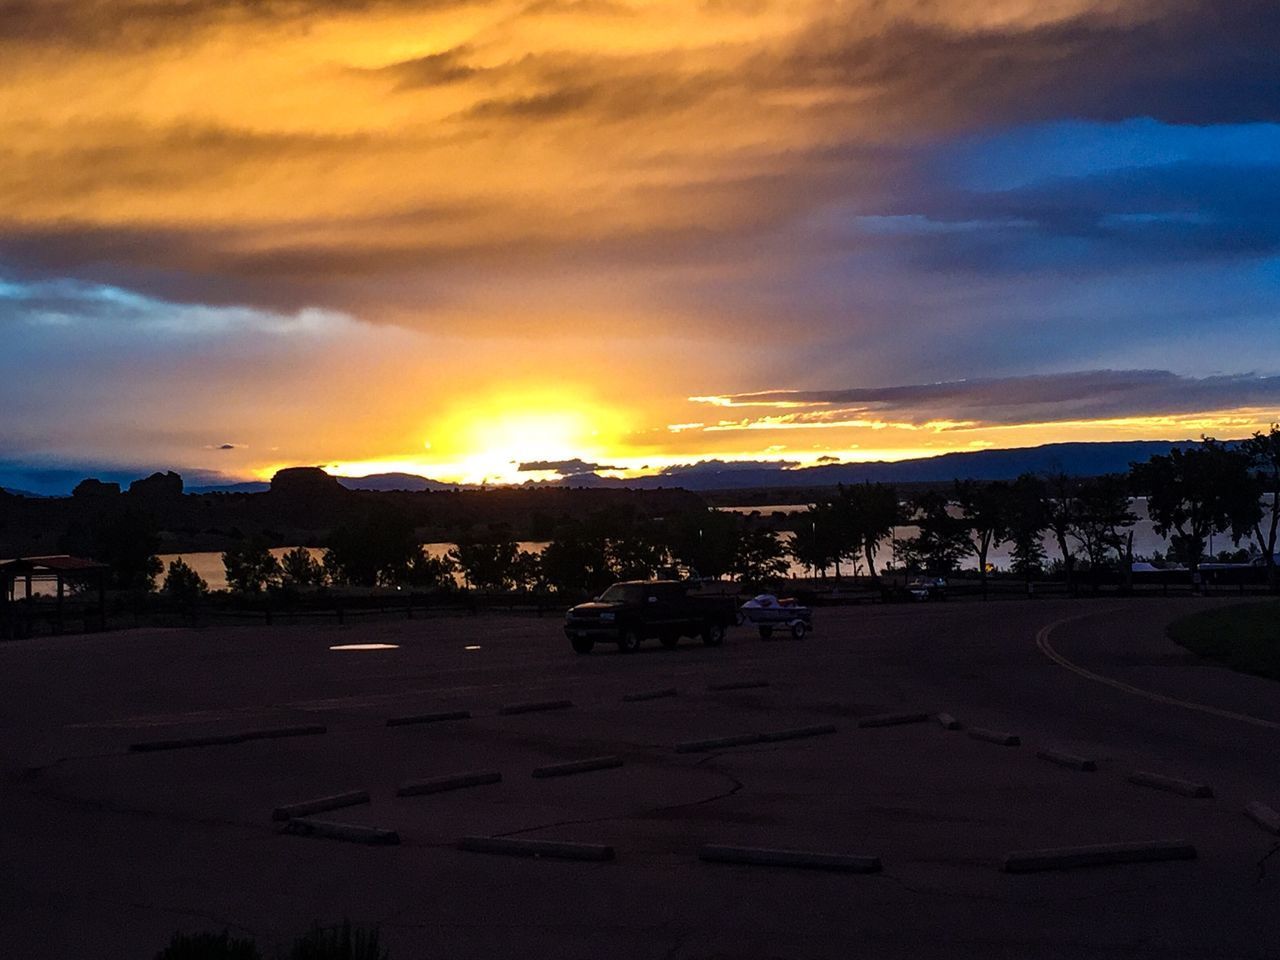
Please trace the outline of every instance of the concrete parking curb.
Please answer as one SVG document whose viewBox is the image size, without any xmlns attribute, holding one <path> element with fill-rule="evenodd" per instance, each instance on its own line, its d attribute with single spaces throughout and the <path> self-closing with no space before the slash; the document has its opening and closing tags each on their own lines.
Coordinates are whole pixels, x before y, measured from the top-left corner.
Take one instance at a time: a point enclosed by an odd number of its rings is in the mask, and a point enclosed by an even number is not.
<svg viewBox="0 0 1280 960">
<path fill-rule="evenodd" d="M 787 729 L 779 731 L 761 733 L 761 739 L 765 742 L 776 742 L 825 735 L 837 733 L 838 729 L 835 725 L 828 724 Z"/>
<path fill-rule="evenodd" d="M 386 726 L 390 727 L 417 724 L 425 724 L 466 719 L 471 719 L 471 711 L 451 711 L 390 718 L 386 719 Z"/>
<path fill-rule="evenodd" d="M 284 832 L 292 835 L 333 839 L 372 845 L 397 845 L 401 842 L 398 833 L 394 830 L 361 825 L 303 818 L 294 818 L 286 824 Z"/>
<path fill-rule="evenodd" d="M 1052 763 L 1069 768 L 1084 772 L 1097 771 L 1097 765 L 1095 761 L 1064 752 L 1046 749 L 1037 752 L 1037 757 Z"/>
<path fill-rule="evenodd" d="M 1153 841 L 1014 852 L 1006 856 L 1002 870 L 1011 873 L 1024 873 L 1120 864 L 1196 859 L 1197 854 L 1194 846 L 1184 840 L 1170 841 Z"/>
<path fill-rule="evenodd" d="M 706 688 L 710 691 L 717 692 L 743 690 L 749 689 L 766 688 L 770 686 L 769 681 L 755 680 L 745 680 L 743 681 L 735 681 L 715 683 L 709 683 Z"/>
<path fill-rule="evenodd" d="M 678 695 L 678 690 L 675 688 L 666 688 L 664 689 L 627 694 L 621 698 L 623 702 L 640 702 L 664 698 L 674 697 Z"/>
<path fill-rule="evenodd" d="M 870 728 L 924 722 L 930 718 L 928 713 L 900 713 L 893 714 L 876 715 L 860 718 L 857 725 L 861 728 Z"/>
<path fill-rule="evenodd" d="M 350 806 L 369 803 L 370 797 L 367 791 L 355 791 L 341 794 L 328 796 L 275 808 L 271 816 L 274 821 L 283 821 Z"/>
<path fill-rule="evenodd" d="M 1179 794 L 1183 796 L 1194 798 L 1213 798 L 1213 791 L 1209 785 L 1179 779 L 1144 771 L 1138 771 L 1128 777 L 1130 783 Z"/>
<path fill-rule="evenodd" d="M 763 741 L 762 735 L 757 733 L 750 733 L 703 740 L 682 742 L 675 745 L 675 752 L 680 753 L 703 752 L 721 748 L 755 744 Z"/>
<path fill-rule="evenodd" d="M 604 756 L 539 767 L 533 770 L 532 774 L 533 778 L 547 778 L 570 775 L 606 769 L 621 767 L 624 762 L 622 758 L 615 756 Z"/>
<path fill-rule="evenodd" d="M 699 849 L 699 859 L 705 862 L 797 868 L 861 874 L 876 873 L 883 869 L 879 857 L 779 849 L 757 848 L 716 845 L 705 845 Z"/>
<path fill-rule="evenodd" d="M 936 715 L 936 720 L 944 729 L 953 731 L 961 729 L 961 723 L 953 716 L 946 713 L 940 713 Z"/>
<path fill-rule="evenodd" d="M 322 735 L 327 732 L 327 727 L 320 725 L 306 725 L 289 727 L 260 729 L 243 732 L 239 735 L 241 740 L 246 741 L 261 739 L 273 739 L 303 736 Z"/>
<path fill-rule="evenodd" d="M 1021 741 L 1019 736 L 1004 732 L 981 728 L 969 728 L 968 733 L 970 738 L 1009 747 L 1020 746 Z"/>
<path fill-rule="evenodd" d="M 532 712 L 548 711 L 571 708 L 575 705 L 569 700 L 553 700 L 549 701 L 543 701 L 527 702 L 505 705 L 498 710 L 499 715 L 514 715 Z"/>
<path fill-rule="evenodd" d="M 327 728 L 323 726 L 304 726 L 300 727 L 271 728 L 217 735 L 138 742 L 129 745 L 128 752 L 149 752 L 220 745 L 237 744 L 259 739 L 267 739 L 326 734 Z"/>
<path fill-rule="evenodd" d="M 469 836 L 457 841 L 457 848 L 464 851 L 527 857 L 601 862 L 615 860 L 615 852 L 612 846 L 569 842 L 512 838 Z"/>
<path fill-rule="evenodd" d="M 453 775 L 408 782 L 397 789 L 396 796 L 404 797 L 431 794 L 475 786 L 501 783 L 502 777 L 499 772 L 482 772 Z"/>
<path fill-rule="evenodd" d="M 146 741 L 130 744 L 128 748 L 129 752 L 149 752 L 198 747 L 233 744 L 243 742 L 242 738 L 236 734 Z"/>
<path fill-rule="evenodd" d="M 1245 814 L 1265 830 L 1276 835 L 1280 835 L 1280 813 L 1263 803 L 1255 801 L 1248 804 L 1245 808 Z"/>
</svg>

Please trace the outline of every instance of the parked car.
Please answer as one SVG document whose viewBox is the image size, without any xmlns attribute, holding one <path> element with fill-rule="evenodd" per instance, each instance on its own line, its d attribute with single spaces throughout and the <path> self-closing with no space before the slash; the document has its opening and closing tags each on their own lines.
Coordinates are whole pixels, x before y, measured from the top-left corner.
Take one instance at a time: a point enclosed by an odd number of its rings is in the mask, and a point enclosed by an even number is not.
<svg viewBox="0 0 1280 960">
<path fill-rule="evenodd" d="M 940 577 L 917 577 L 909 581 L 907 585 L 907 592 L 917 601 L 935 600 L 946 600 L 947 581 Z"/>
<path fill-rule="evenodd" d="M 761 594 L 744 603 L 739 610 L 743 621 L 757 626 L 761 639 L 769 639 L 773 636 L 775 628 L 788 630 L 795 639 L 802 639 L 812 627 L 812 609 L 790 598 L 779 598 L 771 594 Z"/>
<path fill-rule="evenodd" d="M 575 652 L 582 654 L 590 653 L 597 642 L 616 643 L 621 652 L 632 653 L 647 639 L 658 639 L 664 647 L 674 648 L 682 637 L 699 637 L 707 646 L 719 646 L 724 640 L 727 628 L 736 622 L 735 600 L 731 597 L 700 593 L 698 583 L 670 580 L 625 581 L 614 584 L 595 600 L 571 608 L 566 615 L 564 630 Z"/>
</svg>

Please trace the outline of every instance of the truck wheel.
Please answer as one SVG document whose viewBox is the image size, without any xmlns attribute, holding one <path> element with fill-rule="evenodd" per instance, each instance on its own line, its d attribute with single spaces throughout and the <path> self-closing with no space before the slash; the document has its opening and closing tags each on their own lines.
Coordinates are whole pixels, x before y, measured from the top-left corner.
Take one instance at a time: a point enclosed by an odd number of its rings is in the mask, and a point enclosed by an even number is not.
<svg viewBox="0 0 1280 960">
<path fill-rule="evenodd" d="M 573 649 L 576 653 L 582 655 L 588 654 L 594 649 L 594 640 L 587 638 L 579 638 L 575 637 L 571 641 Z"/>
<path fill-rule="evenodd" d="M 633 631 L 626 631 L 620 635 L 618 643 L 619 651 L 623 653 L 633 653 L 639 649 L 641 642 L 639 635 Z"/>
<path fill-rule="evenodd" d="M 762 640 L 770 640 L 773 635 L 773 627 L 771 626 L 763 625 L 759 627 L 759 635 Z"/>
<path fill-rule="evenodd" d="M 723 643 L 725 636 L 725 629 L 724 625 L 717 623 L 709 623 L 704 626 L 701 636 L 704 645 L 714 647 L 719 646 Z"/>
<path fill-rule="evenodd" d="M 662 646 L 666 649 L 671 650 L 677 647 L 680 639 L 678 634 L 662 634 L 659 639 Z"/>
<path fill-rule="evenodd" d="M 797 621 L 791 625 L 791 634 L 794 639 L 799 640 L 805 637 L 807 630 L 806 624 L 802 621 Z"/>
</svg>

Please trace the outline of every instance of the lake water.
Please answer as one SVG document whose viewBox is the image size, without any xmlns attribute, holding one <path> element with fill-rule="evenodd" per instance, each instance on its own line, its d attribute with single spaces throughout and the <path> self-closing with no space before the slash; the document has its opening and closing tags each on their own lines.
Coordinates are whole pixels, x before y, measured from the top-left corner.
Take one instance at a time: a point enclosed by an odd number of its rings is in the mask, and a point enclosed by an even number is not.
<svg viewBox="0 0 1280 960">
<path fill-rule="evenodd" d="M 221 552 L 190 552 L 192 553 L 160 555 L 166 570 L 170 561 L 180 557 L 201 575 L 213 590 L 227 589 Z M 1133 528 L 1135 556 L 1149 556 L 1156 551 L 1167 552 L 1169 542 L 1155 532 L 1148 517 L 1145 498 L 1139 498 L 1132 503 L 1132 509 L 1139 519 Z M 733 507 L 717 508 L 729 512 L 748 514 L 757 511 L 764 517 L 778 511 L 789 515 L 807 510 L 807 504 L 783 504 L 754 507 Z M 916 533 L 916 527 L 903 525 L 895 528 L 893 537 L 881 542 L 876 562 L 880 567 L 893 559 L 892 539 L 910 537 Z M 1003 544 L 992 549 L 987 559 L 998 569 L 1008 570 L 1011 562 L 1009 545 Z M 1235 546 L 1227 534 L 1212 538 L 1210 555 L 1223 550 L 1234 550 Z M 429 555 L 441 557 L 455 546 L 451 543 L 428 543 L 423 546 Z M 1060 557 L 1057 545 L 1050 534 L 1042 538 L 1046 554 L 1051 562 Z M 518 544 L 521 550 L 540 553 L 547 542 L 525 541 Z M 794 577 L 810 575 L 808 569 L 792 562 L 788 575 Z M 969 557 L 961 564 L 964 569 L 976 569 L 976 558 Z M 273 548 L 270 552 L 279 559 L 292 548 Z M 323 550 L 317 548 L 306 548 L 318 561 L 322 558 Z M 845 562 L 842 566 L 842 573 L 852 572 Z M 785 541 L 792 537 L 788 531 L 781 534 Z"/>
<path fill-rule="evenodd" d="M 211 590 L 227 590 L 227 584 L 221 551 L 215 552 L 191 552 L 180 554 L 164 554 L 159 556 L 166 572 L 171 561 L 180 558 L 195 570 L 208 584 Z M 451 543 L 429 543 L 423 545 L 426 553 L 434 557 L 442 557 L 456 545 Z M 518 542 L 518 546 L 521 550 L 540 553 L 547 544 L 543 542 Z M 307 546 L 308 551 L 318 563 L 322 560 L 324 549 Z M 271 548 L 270 553 L 278 559 L 294 548 L 290 547 Z M 163 572 L 156 582 L 163 583 Z"/>
</svg>

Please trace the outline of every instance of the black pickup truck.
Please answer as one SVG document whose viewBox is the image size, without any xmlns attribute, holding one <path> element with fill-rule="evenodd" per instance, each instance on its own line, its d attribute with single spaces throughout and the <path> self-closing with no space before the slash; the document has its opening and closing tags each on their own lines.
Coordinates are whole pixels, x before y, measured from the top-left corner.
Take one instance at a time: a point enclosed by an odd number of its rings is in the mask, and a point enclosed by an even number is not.
<svg viewBox="0 0 1280 960">
<path fill-rule="evenodd" d="M 736 600 L 731 597 L 697 593 L 697 584 L 672 580 L 654 581 L 625 581 L 614 584 L 594 601 L 575 606 L 567 612 L 564 630 L 575 652 L 582 654 L 590 653 L 597 642 L 616 643 L 622 653 L 635 652 L 645 639 L 656 638 L 667 648 L 674 648 L 682 637 L 700 637 L 707 646 L 718 646 L 723 642 L 727 626 L 736 623 Z"/>
</svg>

